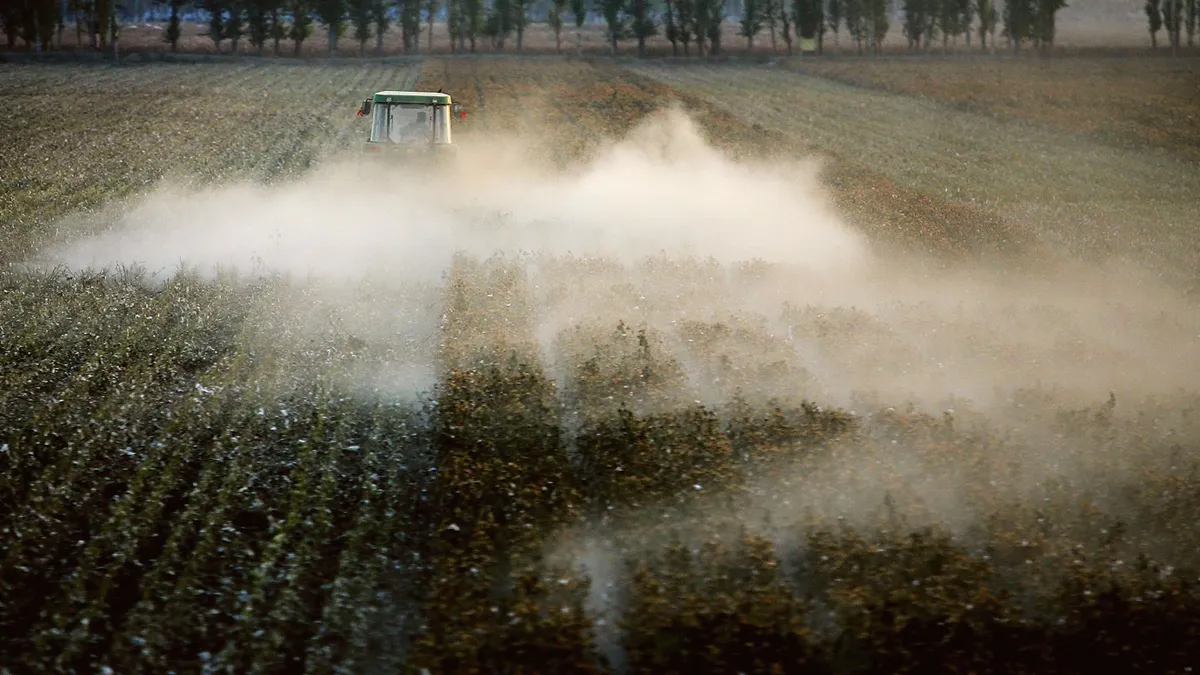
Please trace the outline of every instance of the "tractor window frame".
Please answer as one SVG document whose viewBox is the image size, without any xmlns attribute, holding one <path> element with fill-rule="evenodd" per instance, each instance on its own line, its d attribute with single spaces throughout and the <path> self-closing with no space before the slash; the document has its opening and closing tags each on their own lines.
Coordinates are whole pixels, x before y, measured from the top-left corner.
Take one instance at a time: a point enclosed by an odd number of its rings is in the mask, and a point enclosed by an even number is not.
<svg viewBox="0 0 1200 675">
<path fill-rule="evenodd" d="M 377 103 L 373 105 L 373 119 L 371 135 L 371 141 L 389 143 L 400 145 L 418 145 L 424 143 L 432 143 L 436 133 L 435 116 L 434 111 L 429 109 L 437 106 L 432 104 L 422 103 L 400 102 L 392 103 Z M 394 128 L 397 123 L 396 109 L 411 111 L 426 112 L 428 116 L 424 125 L 429 133 L 427 137 L 406 141 L 396 137 Z M 399 124 L 406 124 L 401 120 Z"/>
<path fill-rule="evenodd" d="M 434 110 L 434 144 L 451 144 L 450 105 L 439 103 L 432 106 Z"/>
</svg>

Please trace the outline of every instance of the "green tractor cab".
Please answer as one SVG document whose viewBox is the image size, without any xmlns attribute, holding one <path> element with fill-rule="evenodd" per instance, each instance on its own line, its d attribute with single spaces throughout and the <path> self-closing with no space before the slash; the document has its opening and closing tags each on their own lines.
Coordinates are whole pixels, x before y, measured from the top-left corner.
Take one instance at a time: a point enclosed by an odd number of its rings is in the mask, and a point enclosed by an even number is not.
<svg viewBox="0 0 1200 675">
<path fill-rule="evenodd" d="M 451 117 L 466 118 L 462 105 L 452 103 L 450 95 L 441 92 L 381 91 L 375 93 L 372 98 L 364 100 L 358 112 L 358 116 L 369 116 L 371 123 L 369 136 L 363 147 L 363 154 L 384 157 L 452 156 L 456 151 L 451 134 Z"/>
</svg>

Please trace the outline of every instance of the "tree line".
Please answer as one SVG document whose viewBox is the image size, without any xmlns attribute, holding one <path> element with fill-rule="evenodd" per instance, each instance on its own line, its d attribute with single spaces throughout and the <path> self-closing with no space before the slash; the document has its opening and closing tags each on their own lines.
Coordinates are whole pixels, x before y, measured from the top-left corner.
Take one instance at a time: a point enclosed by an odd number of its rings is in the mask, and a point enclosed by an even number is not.
<svg viewBox="0 0 1200 675">
<path fill-rule="evenodd" d="M 679 0 L 157 0 L 170 13 L 163 39 L 176 51 L 181 35 L 181 13 L 199 9 L 208 17 L 208 35 L 220 53 L 227 42 L 234 53 L 243 40 L 259 53 L 279 53 L 281 42 L 289 40 L 296 55 L 317 24 L 326 30 L 329 54 L 337 52 L 339 39 L 351 38 L 364 56 L 372 38 L 376 54 L 384 53 L 384 36 L 390 29 L 400 32 L 405 53 L 420 53 L 423 33 L 427 49 L 433 46 L 435 21 L 446 22 L 452 52 L 475 53 L 482 42 L 499 52 L 511 44 L 521 53 L 527 26 L 535 22 L 546 23 L 555 34 L 556 52 L 563 49 L 563 30 L 573 24 L 578 30 L 592 18 L 602 21 L 610 51 L 616 55 L 622 42 L 635 41 L 638 56 L 645 57 L 647 40 L 661 34 L 670 43 L 673 56 L 716 55 L 722 53 L 722 26 L 732 20 L 748 50 L 755 50 L 755 39 L 767 39 L 773 52 L 782 48 L 791 55 L 798 40 L 802 50 L 823 53 L 828 35 L 840 53 L 843 34 L 857 54 L 879 53 L 893 23 L 888 0 L 732 0 Z M 901 28 L 910 50 L 928 52 L 937 41 L 944 52 L 961 39 L 969 50 L 975 37 L 980 50 L 995 50 L 998 32 L 1016 53 L 1027 43 L 1040 50 L 1053 46 L 1057 11 L 1067 6 L 1065 0 L 902 0 Z M 10 49 L 20 40 L 34 51 L 61 42 L 67 22 L 75 23 L 76 43 L 102 49 L 119 38 L 119 0 L 6 0 L 0 4 L 0 18 Z M 1159 32 L 1165 29 L 1172 49 L 1193 45 L 1200 11 L 1200 0 L 1144 0 L 1152 46 L 1157 48 Z"/>
</svg>

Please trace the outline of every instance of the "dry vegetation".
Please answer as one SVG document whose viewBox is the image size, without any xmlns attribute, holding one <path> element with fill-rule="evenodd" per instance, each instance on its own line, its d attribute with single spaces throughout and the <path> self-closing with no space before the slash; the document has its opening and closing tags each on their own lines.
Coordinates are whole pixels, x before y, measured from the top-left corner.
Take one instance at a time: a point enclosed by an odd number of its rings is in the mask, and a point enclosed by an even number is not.
<svg viewBox="0 0 1200 675">
<path fill-rule="evenodd" d="M 919 152 L 928 103 L 771 70 L 654 67 L 498 58 L 432 60 L 423 65 L 307 66 L 278 65 L 0 66 L 0 155 L 13 159 L 2 173 L 0 321 L 0 672 L 490 672 L 1189 673 L 1200 645 L 1200 431 L 1194 387 L 1200 317 L 1189 302 L 1097 280 L 929 280 L 916 273 L 825 284 L 788 264 L 650 251 L 630 261 L 586 252 L 459 252 L 427 277 L 406 266 L 437 250 L 399 251 L 386 240 L 358 241 L 375 256 L 337 281 L 280 270 L 225 272 L 28 267 L 62 243 L 114 225 L 160 177 L 219 188 L 239 178 L 272 184 L 270 190 L 179 197 L 178 221 L 228 223 L 229 238 L 288 214 L 277 201 L 325 189 L 329 229 L 353 240 L 360 200 L 379 199 L 390 212 L 422 213 L 408 198 L 483 185 L 468 180 L 425 192 L 328 186 L 310 177 L 361 131 L 352 112 L 366 91 L 387 86 L 445 87 L 471 111 L 454 133 L 464 147 L 520 136 L 536 161 L 574 172 L 665 101 L 680 101 L 714 145 L 748 162 L 817 150 L 835 155 L 825 180 L 876 247 L 935 252 L 971 268 L 983 257 L 1012 267 L 1058 242 L 1005 210 L 1048 169 L 988 163 L 990 200 L 945 194 L 942 182 L 968 188 L 971 164 L 940 165 L 973 131 L 979 153 L 1006 139 L 1080 152 L 1077 139 L 1028 125 L 987 131 L 948 107 L 940 147 Z M 1130 150 L 1099 148 L 1092 162 L 1125 161 L 1130 212 L 1154 246 L 1178 246 L 1129 195 L 1170 201 L 1192 186 L 1149 194 L 1162 168 Z M 626 218 L 640 228 L 704 196 L 670 192 Z M 495 147 L 470 177 L 497 181 L 516 168 Z M 497 212 L 463 226 L 501 232 L 522 214 Z M 737 164 L 715 163 L 734 190 L 756 184 Z M 1070 202 L 1051 186 L 1026 198 L 1043 209 Z M 1055 165 L 1067 187 L 1091 179 Z M 772 231 L 747 219 L 746 238 Z"/>
<path fill-rule="evenodd" d="M 1106 143 L 1134 147 L 1150 145 L 1179 154 L 1195 163 L 1200 159 L 1200 59 L 1154 59 L 1128 59 L 925 59 L 918 65 L 907 59 L 802 61 L 790 64 L 801 72 L 851 84 L 947 102 L 965 110 L 992 114 L 1000 119 L 1015 118 L 1045 124 L 1064 131 L 1090 134 L 1101 137 Z"/>
</svg>

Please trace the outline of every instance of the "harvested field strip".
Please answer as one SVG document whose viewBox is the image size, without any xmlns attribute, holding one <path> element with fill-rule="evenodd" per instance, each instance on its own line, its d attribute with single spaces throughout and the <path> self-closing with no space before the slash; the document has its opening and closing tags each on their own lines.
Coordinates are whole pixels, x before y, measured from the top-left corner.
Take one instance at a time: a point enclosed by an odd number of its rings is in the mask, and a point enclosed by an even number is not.
<svg viewBox="0 0 1200 675">
<path fill-rule="evenodd" d="M 1000 120 L 909 97 L 863 89 L 797 73 L 759 68 L 727 67 L 675 67 L 638 64 L 633 70 L 710 100 L 748 122 L 781 132 L 821 153 L 840 157 L 854 166 L 869 167 L 899 184 L 925 194 L 990 209 L 1051 245 L 1079 255 L 1099 257 L 1127 251 L 1136 261 L 1187 276 L 1200 260 L 1200 250 L 1192 233 L 1198 217 L 1190 202 L 1200 191 L 1200 175 L 1186 162 L 1154 152 L 1116 149 L 1084 138 L 1053 132 L 1033 125 Z"/>
<path fill-rule="evenodd" d="M 788 67 L 810 75 L 906 95 L 931 97 L 970 110 L 1042 123 L 1064 131 L 1092 133 L 1112 145 L 1127 147 L 1149 144 L 1200 162 L 1200 86 L 1200 58 L 1190 57 L 1166 59 L 1144 58 L 1125 59 L 1103 58 L 1032 59 L 948 58 L 911 59 L 797 60 L 787 62 Z"/>
</svg>

